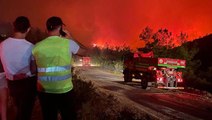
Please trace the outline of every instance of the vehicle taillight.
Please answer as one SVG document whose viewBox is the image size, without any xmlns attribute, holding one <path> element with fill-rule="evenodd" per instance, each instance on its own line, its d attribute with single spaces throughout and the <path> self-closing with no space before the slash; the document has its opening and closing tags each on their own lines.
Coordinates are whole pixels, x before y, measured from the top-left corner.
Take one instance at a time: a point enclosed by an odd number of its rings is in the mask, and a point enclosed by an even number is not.
<svg viewBox="0 0 212 120">
<path fill-rule="evenodd" d="M 177 82 L 183 82 L 182 76 L 182 72 L 177 72 L 176 78 L 177 80 Z"/>
<path fill-rule="evenodd" d="M 178 78 L 177 81 L 178 82 L 183 82 L 183 79 Z"/>
</svg>

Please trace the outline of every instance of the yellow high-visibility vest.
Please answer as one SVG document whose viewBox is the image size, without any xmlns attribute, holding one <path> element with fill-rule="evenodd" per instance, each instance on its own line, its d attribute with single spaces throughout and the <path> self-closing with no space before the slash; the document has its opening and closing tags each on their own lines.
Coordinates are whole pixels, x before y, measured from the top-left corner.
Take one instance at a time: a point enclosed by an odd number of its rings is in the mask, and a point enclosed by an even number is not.
<svg viewBox="0 0 212 120">
<path fill-rule="evenodd" d="M 69 41 L 68 39 L 62 38 L 58 36 L 51 36 L 36 44 L 34 48 L 33 49 L 32 53 L 36 61 L 38 74 L 38 78 L 37 87 L 38 91 L 42 92 L 51 93 L 65 93 L 73 89 L 72 79 L 71 68 L 71 57 Z"/>
</svg>

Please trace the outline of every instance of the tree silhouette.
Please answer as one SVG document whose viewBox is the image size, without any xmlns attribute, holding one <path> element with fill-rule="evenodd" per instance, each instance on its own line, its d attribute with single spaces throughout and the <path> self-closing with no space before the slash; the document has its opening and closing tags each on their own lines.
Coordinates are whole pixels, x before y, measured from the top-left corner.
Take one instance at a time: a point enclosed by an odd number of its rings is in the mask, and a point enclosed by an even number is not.
<svg viewBox="0 0 212 120">
<path fill-rule="evenodd" d="M 179 45 L 181 45 L 187 42 L 188 40 L 188 34 L 183 32 L 181 32 L 180 35 L 177 35 L 177 39 L 176 43 Z"/>
<path fill-rule="evenodd" d="M 153 37 L 154 41 L 157 41 L 158 46 L 166 46 L 167 49 L 175 47 L 174 46 L 172 34 L 173 33 L 169 32 L 166 28 L 164 29 L 160 29 L 155 33 Z"/>
<path fill-rule="evenodd" d="M 147 26 L 147 27 L 143 29 L 143 30 L 139 36 L 140 40 L 144 40 L 146 44 L 147 43 L 151 41 L 148 40 L 152 39 L 153 33 L 153 29 L 151 29 L 151 28 Z"/>
</svg>

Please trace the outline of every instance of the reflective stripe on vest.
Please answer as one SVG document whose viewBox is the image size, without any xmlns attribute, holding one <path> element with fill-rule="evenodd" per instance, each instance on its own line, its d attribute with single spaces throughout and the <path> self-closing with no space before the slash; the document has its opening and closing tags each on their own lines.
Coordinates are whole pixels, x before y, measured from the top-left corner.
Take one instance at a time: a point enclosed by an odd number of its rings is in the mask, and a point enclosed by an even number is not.
<svg viewBox="0 0 212 120">
<path fill-rule="evenodd" d="M 38 80 L 45 81 L 50 81 L 48 82 L 55 81 L 59 81 L 68 79 L 72 77 L 71 74 L 67 74 L 69 75 L 59 76 L 40 76 L 39 75 Z"/>
<path fill-rule="evenodd" d="M 42 68 L 38 68 L 38 72 L 58 72 L 68 70 L 70 70 L 70 67 L 71 69 L 70 65 L 66 66 L 60 66 L 52 67 Z"/>
</svg>

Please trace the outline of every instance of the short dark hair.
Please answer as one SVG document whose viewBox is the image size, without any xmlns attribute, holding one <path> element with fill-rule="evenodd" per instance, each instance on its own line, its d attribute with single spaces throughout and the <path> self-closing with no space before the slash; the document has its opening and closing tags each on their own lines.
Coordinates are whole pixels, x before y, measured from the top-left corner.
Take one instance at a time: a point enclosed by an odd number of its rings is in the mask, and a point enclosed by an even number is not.
<svg viewBox="0 0 212 120">
<path fill-rule="evenodd" d="M 18 16 L 14 22 L 13 21 L 14 30 L 15 32 L 19 32 L 23 33 L 27 32 L 28 28 L 32 27 L 31 26 L 28 18 L 24 16 L 19 16 L 19 18 Z"/>
<path fill-rule="evenodd" d="M 60 26 L 64 25 L 64 24 L 61 18 L 56 16 L 53 16 L 49 18 L 46 22 L 46 26 L 48 31 L 52 31 L 56 29 Z"/>
</svg>

